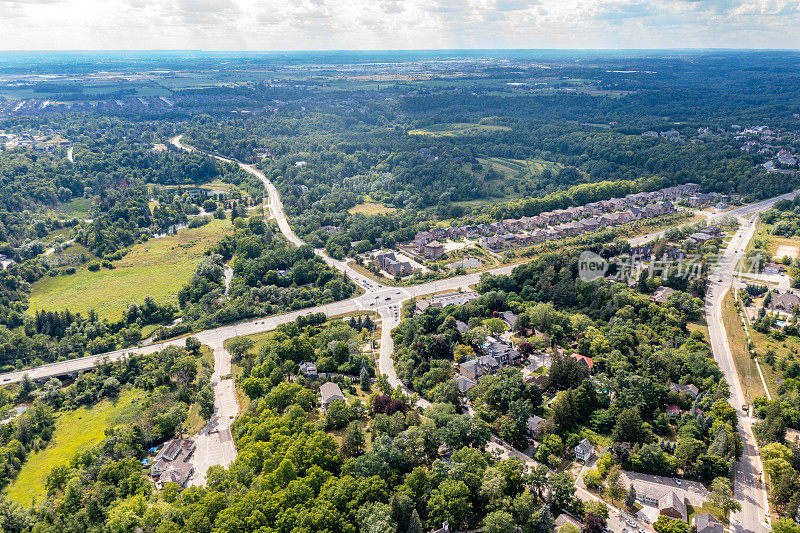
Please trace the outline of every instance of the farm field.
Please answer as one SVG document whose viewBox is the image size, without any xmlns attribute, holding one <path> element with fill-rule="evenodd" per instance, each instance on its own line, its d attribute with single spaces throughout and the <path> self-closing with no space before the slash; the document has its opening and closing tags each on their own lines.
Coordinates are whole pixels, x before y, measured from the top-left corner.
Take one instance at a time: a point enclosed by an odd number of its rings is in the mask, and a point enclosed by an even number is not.
<svg viewBox="0 0 800 533">
<path fill-rule="evenodd" d="M 472 123 L 443 123 L 408 131 L 409 135 L 420 135 L 437 137 L 440 136 L 450 136 L 473 135 L 492 133 L 504 131 L 510 131 L 510 127 L 504 126 L 488 125 Z"/>
<path fill-rule="evenodd" d="M 57 419 L 52 440 L 46 448 L 30 455 L 12 484 L 5 490 L 9 499 L 23 506 L 30 505 L 32 499 L 41 499 L 45 493 L 44 483 L 47 473 L 54 467 L 67 464 L 76 453 L 87 449 L 100 442 L 105 436 L 105 428 L 133 421 L 138 411 L 138 405 L 145 393 L 139 390 L 128 390 L 121 393 L 116 401 L 105 400 L 90 408 L 84 407 L 61 414 Z"/>
<path fill-rule="evenodd" d="M 370 202 L 366 202 L 355 206 L 350 209 L 349 213 L 353 214 L 360 213 L 366 215 L 372 215 L 392 213 L 398 210 L 396 208 L 388 207 L 378 203 Z"/>
<path fill-rule="evenodd" d="M 213 219 L 210 223 L 199 228 L 185 228 L 176 234 L 138 244 L 125 256 L 115 263 L 113 271 L 103 268 L 93 273 L 84 266 L 80 267 L 75 274 L 52 277 L 45 277 L 33 284 L 29 312 L 33 313 L 39 310 L 60 310 L 68 308 L 75 312 L 87 313 L 92 308 L 103 318 L 118 319 L 131 302 L 140 302 L 148 294 L 158 301 L 175 300 L 178 290 L 191 278 L 195 267 L 208 247 L 232 230 L 230 220 Z"/>
</svg>

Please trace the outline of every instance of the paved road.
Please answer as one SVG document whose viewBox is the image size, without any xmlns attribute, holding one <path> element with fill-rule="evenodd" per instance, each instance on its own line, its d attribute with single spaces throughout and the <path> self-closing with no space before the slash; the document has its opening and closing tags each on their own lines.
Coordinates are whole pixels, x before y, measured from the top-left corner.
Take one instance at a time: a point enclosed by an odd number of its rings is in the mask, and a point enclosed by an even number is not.
<svg viewBox="0 0 800 533">
<path fill-rule="evenodd" d="M 755 233 L 757 222 L 740 219 L 742 224 L 732 239 L 712 274 L 709 288 L 711 295 L 706 301 L 706 314 L 713 353 L 730 386 L 731 394 L 730 402 L 737 411 L 739 422 L 738 429 L 744 445 L 743 453 L 737 468 L 734 487 L 735 497 L 742 505 L 742 511 L 731 515 L 731 531 L 735 533 L 740 532 L 768 532 L 769 526 L 765 521 L 765 511 L 768 507 L 765 490 L 760 480 L 760 473 L 763 469 L 752 429 L 752 421 L 749 417 L 749 413 L 741 408 L 747 403 L 733 358 L 728 340 L 728 336 L 722 321 L 722 301 L 734 281 L 735 266 Z M 766 210 L 776 201 L 759 202 L 759 209 Z M 756 210 L 749 211 L 745 214 L 754 214 Z"/>
<path fill-rule="evenodd" d="M 274 219 L 285 238 L 294 245 L 298 247 L 307 244 L 294 233 L 287 219 L 279 193 L 274 185 L 265 175 L 252 165 L 242 163 L 216 154 L 205 152 L 181 142 L 182 134 L 170 139 L 171 144 L 180 149 L 191 152 L 196 151 L 204 153 L 221 161 L 238 164 L 240 168 L 260 179 L 264 185 L 267 192 L 266 206 L 269 211 L 270 218 Z M 343 272 L 351 279 L 366 290 L 373 290 L 386 287 L 385 286 L 360 273 L 342 261 L 331 258 L 320 248 L 313 251 L 318 255 L 329 265 Z"/>
<path fill-rule="evenodd" d="M 201 486 L 205 485 L 207 471 L 211 465 L 229 466 L 237 457 L 237 453 L 230 429 L 232 424 L 239 412 L 239 406 L 235 388 L 235 381 L 230 377 L 231 371 L 231 355 L 224 347 L 221 338 L 208 343 L 213 351 L 215 360 L 215 366 L 211 379 L 211 383 L 215 397 L 215 408 L 211 423 L 204 428 L 195 438 L 196 442 L 196 449 L 190 460 L 194 467 L 194 472 L 189 484 L 193 486 Z M 210 430 L 213 423 L 214 431 Z"/>
<path fill-rule="evenodd" d="M 695 211 L 695 213 L 705 216 L 708 224 L 712 223 L 728 216 L 737 217 L 747 217 L 755 213 L 760 213 L 772 207 L 778 201 L 784 199 L 792 199 L 798 194 L 800 194 L 800 189 L 793 192 L 752 204 L 750 204 L 726 211 L 717 213 L 711 213 L 704 211 Z M 658 238 L 662 238 L 671 227 L 657 232 L 629 239 L 631 246 L 640 246 Z"/>
</svg>

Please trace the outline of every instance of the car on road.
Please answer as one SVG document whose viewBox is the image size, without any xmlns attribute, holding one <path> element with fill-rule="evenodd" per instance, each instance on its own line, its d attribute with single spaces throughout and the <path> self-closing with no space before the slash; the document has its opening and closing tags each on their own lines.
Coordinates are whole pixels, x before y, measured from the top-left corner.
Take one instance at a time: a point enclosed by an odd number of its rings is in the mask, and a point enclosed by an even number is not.
<svg viewBox="0 0 800 533">
<path fill-rule="evenodd" d="M 388 296 L 384 298 L 386 299 L 384 300 L 388 301 L 392 298 L 389 296 Z"/>
<path fill-rule="evenodd" d="M 636 522 L 630 519 L 626 519 L 626 524 L 632 527 L 636 527 Z"/>
<path fill-rule="evenodd" d="M 672 477 L 673 481 L 677 484 L 675 485 L 681 486 L 682 484 L 681 480 L 675 477 Z"/>
</svg>

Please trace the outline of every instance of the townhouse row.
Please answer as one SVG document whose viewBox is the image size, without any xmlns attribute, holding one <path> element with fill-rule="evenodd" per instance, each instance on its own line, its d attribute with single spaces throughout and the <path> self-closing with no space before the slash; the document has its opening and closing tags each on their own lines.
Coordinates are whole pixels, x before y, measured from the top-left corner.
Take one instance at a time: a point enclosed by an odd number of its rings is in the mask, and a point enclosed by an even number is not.
<svg viewBox="0 0 800 533">
<path fill-rule="evenodd" d="M 444 253 L 442 245 L 437 241 L 449 238 L 470 238 L 495 237 L 495 240 L 488 240 L 483 244 L 488 247 L 502 247 L 516 238 L 523 241 L 515 244 L 530 244 L 560 238 L 672 212 L 675 208 L 670 201 L 690 197 L 700 190 L 700 185 L 688 183 L 651 192 L 632 193 L 622 198 L 615 198 L 587 204 L 581 206 L 545 212 L 535 216 L 516 219 L 507 219 L 489 224 L 468 225 L 459 227 L 439 228 L 418 232 L 413 243 L 417 252 L 430 259 L 434 259 Z M 533 230 L 540 227 L 539 233 L 520 233 L 524 230 Z"/>
</svg>

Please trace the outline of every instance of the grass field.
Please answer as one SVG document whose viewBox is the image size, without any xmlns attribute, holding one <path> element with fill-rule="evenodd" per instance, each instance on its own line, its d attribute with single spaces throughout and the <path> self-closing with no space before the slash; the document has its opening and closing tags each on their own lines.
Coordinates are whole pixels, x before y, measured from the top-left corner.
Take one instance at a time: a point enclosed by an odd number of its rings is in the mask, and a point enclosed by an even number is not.
<svg viewBox="0 0 800 533">
<path fill-rule="evenodd" d="M 353 214 L 360 213 L 366 215 L 372 215 L 392 213 L 396 211 L 396 208 L 388 207 L 378 203 L 370 202 L 364 202 L 349 209 L 349 213 Z"/>
<path fill-rule="evenodd" d="M 503 131 L 510 131 L 510 128 L 506 126 L 501 126 L 470 123 L 443 123 L 408 131 L 409 135 L 419 135 L 436 137 L 445 136 L 453 136 L 478 135 Z"/>
<path fill-rule="evenodd" d="M 91 408 L 83 407 L 73 411 L 63 413 L 58 417 L 54 434 L 49 446 L 29 456 L 15 480 L 6 490 L 9 499 L 23 506 L 28 506 L 33 498 L 41 499 L 45 492 L 44 483 L 47 473 L 54 467 L 67 464 L 75 454 L 100 442 L 104 437 L 104 432 L 106 428 L 132 421 L 139 409 L 139 403 L 144 395 L 143 391 L 135 390 L 123 391 L 116 402 L 105 400 Z"/>
<path fill-rule="evenodd" d="M 114 263 L 115 267 L 112 271 L 104 268 L 96 272 L 90 272 L 84 265 L 73 275 L 45 277 L 34 283 L 30 299 L 30 313 L 40 310 L 60 310 L 68 308 L 76 312 L 86 313 L 90 309 L 97 311 L 102 318 L 117 319 L 131 302 L 140 302 L 147 294 L 159 301 L 176 300 L 177 292 L 191 277 L 197 264 L 207 248 L 232 229 L 230 221 L 213 219 L 210 223 L 199 228 L 181 229 L 177 235 L 171 235 L 135 245 L 125 257 Z"/>
<path fill-rule="evenodd" d="M 87 218 L 91 202 L 90 198 L 74 198 L 69 202 L 61 204 L 61 208 L 64 213 L 70 216 L 80 218 Z"/>
<path fill-rule="evenodd" d="M 746 344 L 746 335 L 743 326 L 734 306 L 733 294 L 729 292 L 723 301 L 722 308 L 723 320 L 732 354 L 735 362 L 743 390 L 749 399 L 765 395 L 764 389 L 754 361 L 750 357 Z M 777 345 L 776 341 L 750 328 L 751 337 L 758 352 L 762 353 L 769 345 Z M 774 379 L 780 377 L 771 368 L 763 362 L 763 358 L 759 358 L 766 383 L 773 395 L 777 394 L 777 386 Z"/>
<path fill-rule="evenodd" d="M 479 158 L 478 161 L 485 165 L 491 165 L 497 170 L 502 172 L 516 174 L 520 172 L 527 172 L 534 176 L 539 176 L 545 169 L 549 169 L 551 172 L 556 173 L 561 169 L 563 165 L 553 162 L 540 159 L 534 159 L 524 160 L 495 157 L 485 159 Z"/>
</svg>

